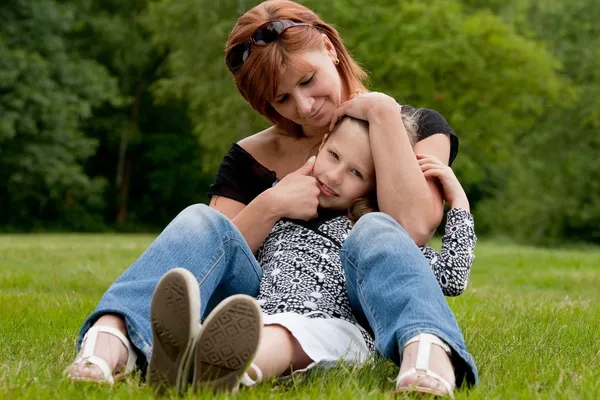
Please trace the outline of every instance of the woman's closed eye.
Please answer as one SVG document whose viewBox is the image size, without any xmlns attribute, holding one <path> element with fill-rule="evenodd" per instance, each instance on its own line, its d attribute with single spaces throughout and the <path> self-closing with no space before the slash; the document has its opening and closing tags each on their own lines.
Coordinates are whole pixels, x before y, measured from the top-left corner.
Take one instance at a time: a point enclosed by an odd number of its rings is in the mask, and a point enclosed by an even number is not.
<svg viewBox="0 0 600 400">
<path fill-rule="evenodd" d="M 334 158 L 337 160 L 339 160 L 339 158 L 338 154 L 333 151 L 329 151 L 329 154 Z"/>
<path fill-rule="evenodd" d="M 300 86 L 306 86 L 310 85 L 313 81 L 314 79 L 315 73 L 313 73 L 305 80 L 301 82 L 300 81 Z M 284 96 L 283 94 L 280 98 L 276 99 L 276 101 L 278 104 L 282 104 L 286 102 L 288 99 L 289 97 L 286 93 Z"/>
<path fill-rule="evenodd" d="M 315 75 L 314 73 L 310 75 L 310 77 L 300 83 L 301 86 L 307 86 L 312 82 Z"/>
</svg>

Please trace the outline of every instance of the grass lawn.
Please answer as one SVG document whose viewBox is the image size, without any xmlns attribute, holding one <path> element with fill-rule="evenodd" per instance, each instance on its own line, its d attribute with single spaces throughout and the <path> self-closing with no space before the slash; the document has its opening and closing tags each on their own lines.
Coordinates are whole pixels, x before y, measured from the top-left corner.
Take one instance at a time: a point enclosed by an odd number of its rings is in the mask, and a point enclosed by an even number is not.
<svg viewBox="0 0 600 400">
<path fill-rule="evenodd" d="M 548 250 L 502 244 L 480 240 L 476 252 L 477 256 L 467 292 L 458 298 L 448 299 L 463 330 L 468 346 L 476 361 L 480 372 L 480 386 L 469 391 L 463 390 L 456 393 L 457 399 L 531 399 L 535 398 L 600 399 L 600 247 L 575 250 Z M 76 334 L 82 321 L 93 309 L 106 288 L 147 246 L 154 237 L 142 235 L 0 235 L 0 398 L 149 398 L 153 393 L 135 376 L 112 388 L 84 384 L 73 384 L 61 378 L 61 371 L 74 359 Z M 394 398 L 392 391 L 398 367 L 382 360 L 361 369 L 341 367 L 327 372 L 316 371 L 291 381 L 267 383 L 252 389 L 244 389 L 234 397 L 241 399 L 273 398 L 298 399 L 329 399 Z M 190 393 L 185 398 L 212 398 L 209 393 Z"/>
</svg>

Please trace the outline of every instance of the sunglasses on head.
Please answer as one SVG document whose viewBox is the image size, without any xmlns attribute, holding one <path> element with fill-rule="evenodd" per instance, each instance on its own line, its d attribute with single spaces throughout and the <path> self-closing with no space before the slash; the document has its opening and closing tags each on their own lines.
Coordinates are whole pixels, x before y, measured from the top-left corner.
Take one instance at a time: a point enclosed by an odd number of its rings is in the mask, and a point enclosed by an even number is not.
<svg viewBox="0 0 600 400">
<path fill-rule="evenodd" d="M 288 28 L 296 26 L 309 26 L 312 24 L 296 22 L 289 20 L 276 20 L 265 23 L 258 28 L 247 42 L 235 45 L 228 54 L 226 58 L 227 65 L 232 73 L 240 69 L 250 54 L 252 44 L 264 46 L 277 40 L 282 33 Z"/>
</svg>

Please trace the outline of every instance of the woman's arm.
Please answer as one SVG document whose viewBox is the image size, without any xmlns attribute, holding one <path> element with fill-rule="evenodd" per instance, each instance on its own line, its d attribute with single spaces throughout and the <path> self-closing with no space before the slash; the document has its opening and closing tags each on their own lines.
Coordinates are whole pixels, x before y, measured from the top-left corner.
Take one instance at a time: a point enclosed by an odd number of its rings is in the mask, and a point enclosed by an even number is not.
<svg viewBox="0 0 600 400">
<path fill-rule="evenodd" d="M 370 125 L 370 141 L 375 165 L 377 181 L 377 196 L 380 210 L 388 214 L 398 221 L 413 238 L 418 246 L 427 243 L 443 217 L 443 199 L 437 180 L 424 177 L 415 156 L 415 151 L 434 155 L 441 159 L 449 160 L 450 150 L 450 141 L 447 135 L 434 135 L 419 142 L 412 148 L 409 141 L 395 102 L 391 107 L 380 108 L 369 121 Z"/>
<path fill-rule="evenodd" d="M 253 252 L 257 251 L 269 234 L 275 223 L 281 218 L 279 213 L 270 200 L 267 191 L 265 191 L 246 206 L 242 203 L 222 196 L 212 196 L 210 203 L 210 207 L 214 208 L 222 213 L 232 221 L 244 238 Z"/>
<path fill-rule="evenodd" d="M 411 146 L 402 121 L 398 105 L 393 98 L 383 94 L 373 92 L 356 96 L 341 105 L 334 113 L 332 124 L 344 114 L 368 121 L 370 125 L 370 140 L 376 172 L 378 202 L 380 210 L 390 215 L 404 227 L 418 245 L 426 244 L 442 219 L 443 213 L 443 204 L 441 192 L 435 180 L 425 178 L 421 172 L 415 156 L 415 151 L 431 154 L 448 161 L 450 153 L 450 141 L 447 135 L 433 135 L 417 143 L 414 150 Z"/>
<path fill-rule="evenodd" d="M 312 157 L 306 164 L 296 171 L 289 174 L 273 187 L 264 191 L 251 201 L 247 206 L 240 202 L 223 196 L 212 196 L 210 206 L 226 215 L 238 229 L 245 239 L 253 252 L 257 251 L 269 234 L 275 223 L 280 219 L 284 217 L 307 220 L 314 218 L 317 214 L 319 190 L 315 179 L 310 174 L 314 165 L 315 157 Z"/>
</svg>

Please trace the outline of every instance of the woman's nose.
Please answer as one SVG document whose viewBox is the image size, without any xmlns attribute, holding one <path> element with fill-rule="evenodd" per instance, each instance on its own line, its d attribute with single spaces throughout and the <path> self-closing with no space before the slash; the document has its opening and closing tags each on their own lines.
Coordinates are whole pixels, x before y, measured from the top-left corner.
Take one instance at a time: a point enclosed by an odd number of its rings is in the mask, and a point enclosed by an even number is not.
<svg viewBox="0 0 600 400">
<path fill-rule="evenodd" d="M 306 96 L 299 96 L 297 100 L 297 111 L 299 115 L 303 118 L 306 118 L 311 116 L 312 112 L 312 107 L 314 103 L 314 99 L 312 97 Z"/>
</svg>

